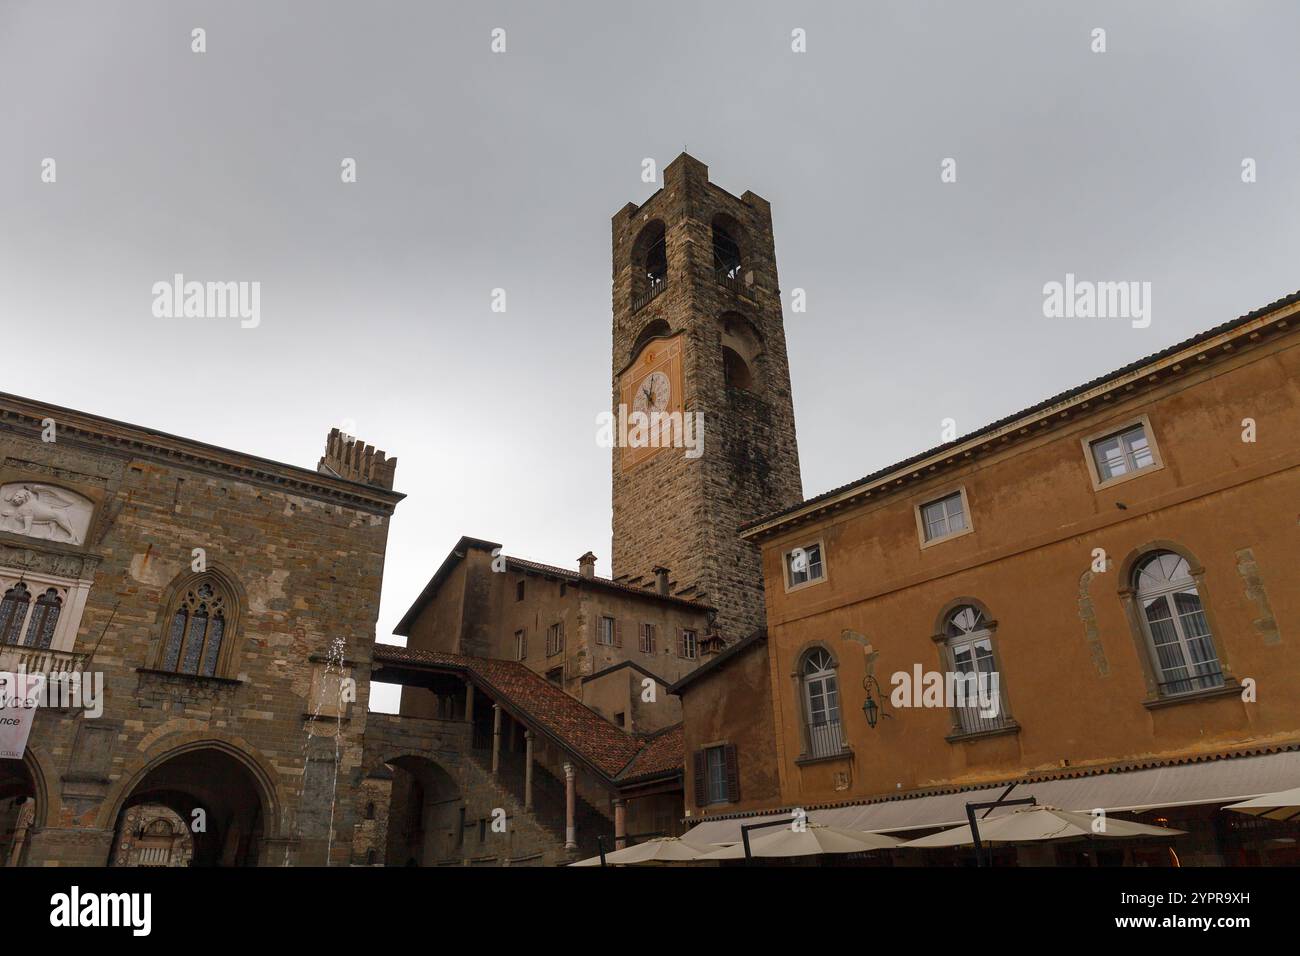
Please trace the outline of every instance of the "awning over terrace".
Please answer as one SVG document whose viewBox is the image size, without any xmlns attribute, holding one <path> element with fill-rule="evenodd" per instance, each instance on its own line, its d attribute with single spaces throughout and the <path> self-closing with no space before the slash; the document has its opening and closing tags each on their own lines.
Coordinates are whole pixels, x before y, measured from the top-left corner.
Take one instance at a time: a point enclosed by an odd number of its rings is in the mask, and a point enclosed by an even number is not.
<svg viewBox="0 0 1300 956">
<path fill-rule="evenodd" d="M 1204 804 L 1223 804 L 1300 786 L 1300 751 L 1289 751 L 1273 754 L 1210 760 L 1145 769 L 1103 772 L 1060 779 L 1017 782 L 1008 798 L 1035 797 L 1040 804 L 1071 810 L 1105 809 L 1109 812 L 1137 811 Z M 808 811 L 808 822 L 882 833 L 955 826 L 967 822 L 966 803 L 998 800 L 1010 784 L 1004 783 L 997 786 Z M 682 837 L 695 844 L 724 845 L 740 841 L 740 826 L 790 817 L 789 811 L 701 822 Z M 996 816 L 1015 809 L 993 811 Z"/>
</svg>

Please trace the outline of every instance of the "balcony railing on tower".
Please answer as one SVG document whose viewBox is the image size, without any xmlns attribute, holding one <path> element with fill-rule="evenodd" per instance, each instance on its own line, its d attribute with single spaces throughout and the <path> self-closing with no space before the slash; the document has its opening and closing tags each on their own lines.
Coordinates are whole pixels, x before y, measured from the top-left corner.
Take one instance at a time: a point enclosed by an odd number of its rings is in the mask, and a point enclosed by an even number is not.
<svg viewBox="0 0 1300 956">
<path fill-rule="evenodd" d="M 648 285 L 633 297 L 633 312 L 638 311 L 660 294 L 666 286 L 666 277 L 662 275 L 648 275 L 647 280 Z"/>
</svg>

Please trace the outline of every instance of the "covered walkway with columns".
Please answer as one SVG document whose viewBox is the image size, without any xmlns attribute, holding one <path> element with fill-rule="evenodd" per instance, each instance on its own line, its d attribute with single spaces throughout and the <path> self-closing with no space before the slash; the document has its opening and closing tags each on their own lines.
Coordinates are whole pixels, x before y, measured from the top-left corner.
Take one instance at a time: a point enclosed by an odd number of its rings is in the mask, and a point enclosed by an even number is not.
<svg viewBox="0 0 1300 956">
<path fill-rule="evenodd" d="M 386 751 L 416 753 L 419 746 L 441 751 L 440 762 L 459 764 L 464 803 L 485 806 L 495 798 L 506 810 L 513 854 L 504 861 L 561 862 L 595 854 L 601 843 L 607 850 L 654 836 L 680 831 L 682 807 L 680 727 L 649 736 L 627 733 L 520 663 L 375 644 L 371 681 L 403 685 L 402 714 L 376 721 L 374 733 L 367 729 L 366 754 L 382 762 Z M 459 862 L 502 861 L 491 849 L 500 833 L 463 807 L 459 833 L 451 834 L 452 844 L 465 850 Z M 417 727 L 440 726 L 425 745 L 410 743 L 419 737 Z M 449 756 L 448 745 L 458 752 L 459 759 Z"/>
</svg>

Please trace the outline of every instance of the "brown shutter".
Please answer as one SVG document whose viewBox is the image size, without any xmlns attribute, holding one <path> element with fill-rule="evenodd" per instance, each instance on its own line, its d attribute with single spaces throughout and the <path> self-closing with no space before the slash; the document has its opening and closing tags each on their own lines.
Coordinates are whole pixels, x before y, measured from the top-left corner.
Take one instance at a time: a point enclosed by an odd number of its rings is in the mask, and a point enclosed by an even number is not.
<svg viewBox="0 0 1300 956">
<path fill-rule="evenodd" d="M 734 803 L 740 801 L 740 788 L 737 752 L 736 746 L 727 744 L 724 751 L 727 783 L 728 801 Z"/>
<path fill-rule="evenodd" d="M 704 750 L 697 750 L 694 755 L 694 792 L 695 802 L 698 807 L 704 807 L 707 803 L 708 796 L 707 783 L 707 773 L 706 754 Z"/>
<path fill-rule="evenodd" d="M 622 648 L 623 644 L 620 619 L 615 619 L 614 626 L 614 645 Z"/>
<path fill-rule="evenodd" d="M 685 644 L 684 629 L 678 626 L 676 630 L 677 640 L 677 657 L 682 658 L 686 657 L 685 650 Z"/>
</svg>

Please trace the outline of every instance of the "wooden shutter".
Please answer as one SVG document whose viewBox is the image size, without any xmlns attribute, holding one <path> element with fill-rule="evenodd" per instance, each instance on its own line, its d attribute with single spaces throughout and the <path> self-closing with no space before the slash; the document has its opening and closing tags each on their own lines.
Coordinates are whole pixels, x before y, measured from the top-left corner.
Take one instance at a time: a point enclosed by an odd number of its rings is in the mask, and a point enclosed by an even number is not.
<svg viewBox="0 0 1300 956">
<path fill-rule="evenodd" d="M 728 744 L 724 748 L 728 801 L 734 803 L 740 801 L 740 784 L 739 779 L 737 750 L 735 745 Z"/>
<path fill-rule="evenodd" d="M 621 620 L 615 618 L 614 625 L 614 633 L 613 638 L 615 646 L 619 647 L 623 646 L 621 627 Z"/>
<path fill-rule="evenodd" d="M 707 766 L 706 751 L 699 750 L 694 753 L 694 794 L 696 806 L 703 807 L 707 805 L 708 799 L 707 776 Z"/>
<path fill-rule="evenodd" d="M 683 628 L 677 627 L 676 631 L 677 639 L 677 654 L 679 658 L 685 658 L 686 654 L 685 641 L 685 633 Z"/>
</svg>

